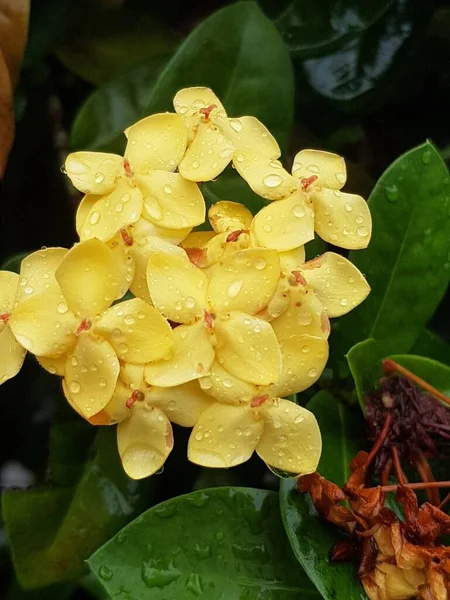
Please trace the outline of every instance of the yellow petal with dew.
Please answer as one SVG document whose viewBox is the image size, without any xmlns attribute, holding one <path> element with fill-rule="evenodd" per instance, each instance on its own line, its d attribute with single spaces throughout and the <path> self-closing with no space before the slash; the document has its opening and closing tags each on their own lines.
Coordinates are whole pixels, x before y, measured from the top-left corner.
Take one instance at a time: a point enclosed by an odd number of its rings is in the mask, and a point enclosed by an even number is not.
<svg viewBox="0 0 450 600">
<path fill-rule="evenodd" d="M 209 373 L 198 381 L 202 390 L 219 402 L 237 405 L 249 402 L 258 395 L 257 387 L 238 378 L 231 375 L 216 359 L 211 366 Z"/>
<path fill-rule="evenodd" d="M 55 272 L 68 250 L 64 248 L 46 248 L 33 253 L 23 259 L 21 264 L 19 284 L 17 288 L 16 302 L 20 303 L 27 300 L 33 296 L 42 293 L 60 293 L 60 289 L 55 277 Z"/>
<path fill-rule="evenodd" d="M 305 263 L 301 270 L 308 283 L 314 290 L 318 298 L 324 307 L 329 317 L 337 317 L 347 313 L 360 304 L 368 295 L 370 291 L 370 287 L 361 272 L 347 259 L 333 252 L 326 252 L 321 256 Z"/>
<path fill-rule="evenodd" d="M 119 361 L 113 348 L 106 340 L 92 336 L 88 331 L 78 337 L 77 343 L 72 353 L 67 356 L 65 371 L 65 377 L 68 393 L 77 410 L 86 418 L 91 417 L 104 409 L 112 398 L 116 385 L 120 368 Z"/>
<path fill-rule="evenodd" d="M 61 294 L 51 293 L 49 294 L 38 294 L 23 302 L 15 309 L 9 321 L 12 330 L 17 340 L 30 352 L 39 356 L 50 357 L 57 357 L 72 349 L 76 341 L 75 333 L 79 325 L 80 321 L 69 308 L 65 299 Z"/>
<path fill-rule="evenodd" d="M 201 248 L 205 246 L 210 240 L 216 236 L 216 231 L 192 231 L 181 243 L 182 248 Z"/>
<path fill-rule="evenodd" d="M 105 244 L 96 238 L 80 243 L 72 248 L 65 256 L 56 271 L 56 278 L 69 307 L 76 314 L 93 317 L 109 307 L 117 296 L 119 291 L 121 282 L 117 276 L 117 272 L 119 268 L 117 259 L 112 250 Z"/>
<path fill-rule="evenodd" d="M 249 230 L 253 217 L 252 213 L 242 204 L 229 201 L 221 201 L 212 205 L 208 212 L 209 222 L 216 233 L 233 232 L 239 230 Z"/>
<path fill-rule="evenodd" d="M 1 323 L 0 328 L 0 385 L 15 376 L 20 370 L 25 359 L 26 351 L 19 343 L 14 336 L 8 323 Z"/>
<path fill-rule="evenodd" d="M 245 152 L 237 151 L 234 157 L 233 164 L 241 176 L 248 184 L 254 192 L 266 199 L 271 200 L 277 200 L 286 198 L 298 189 L 299 183 L 297 179 L 293 177 L 286 171 L 278 160 L 271 160 L 254 152 L 248 151 Z"/>
<path fill-rule="evenodd" d="M 174 98 L 173 103 L 176 112 L 186 118 L 196 116 L 201 117 L 200 110 L 215 105 L 217 111 L 226 116 L 225 110 L 219 99 L 217 97 L 212 90 L 206 87 L 190 87 L 178 91 Z"/>
<path fill-rule="evenodd" d="M 263 433 L 263 422 L 258 413 L 248 405 L 237 406 L 215 403 L 202 413 L 190 436 L 188 447 L 188 459 L 198 465 L 213 468 L 226 468 L 235 466 L 247 461 L 253 453 Z"/>
<path fill-rule="evenodd" d="M 88 421 L 94 425 L 110 425 L 122 422 L 124 420 L 129 418 L 131 414 L 131 409 L 127 405 L 133 391 L 119 378 L 116 385 L 113 395 L 111 399 L 104 409 L 89 418 Z"/>
<path fill-rule="evenodd" d="M 216 355 L 219 362 L 226 370 L 239 379 L 257 385 L 268 385 L 277 381 L 281 370 L 281 354 L 278 342 L 270 324 L 256 317 L 240 312 L 231 312 L 228 318 L 217 318 L 215 322 L 215 329 L 217 337 Z"/>
<path fill-rule="evenodd" d="M 196 182 L 209 181 L 216 178 L 226 167 L 230 162 L 234 152 L 234 147 L 221 131 L 209 123 L 200 123 L 197 130 L 195 137 L 179 166 L 179 171 L 182 176 L 187 179 Z"/>
<path fill-rule="evenodd" d="M 128 362 L 123 362 L 121 366 L 120 379 L 132 390 L 140 389 L 146 385 L 144 378 L 144 372 L 145 368 L 144 365 Z"/>
<path fill-rule="evenodd" d="M 80 237 L 87 217 L 95 203 L 99 200 L 100 196 L 91 194 L 86 194 L 80 202 L 77 209 L 76 213 L 75 224 L 76 231 L 79 237 Z"/>
<path fill-rule="evenodd" d="M 194 322 L 197 316 L 202 314 L 206 307 L 206 293 L 208 282 L 206 275 L 197 267 L 190 262 L 188 258 L 165 252 L 157 251 L 150 254 L 147 272 L 147 280 L 150 294 L 154 304 L 161 313 L 169 319 L 177 323 L 189 323 Z"/>
<path fill-rule="evenodd" d="M 94 325 L 94 332 L 103 337 L 111 344 L 120 360 L 140 364 L 158 360 L 167 355 L 173 345 L 172 331 L 168 323 L 156 309 L 139 298 L 135 298 L 114 305 L 104 313 Z"/>
<path fill-rule="evenodd" d="M 278 339 L 281 340 L 286 339 L 292 336 L 306 334 L 326 339 L 329 337 L 330 327 L 328 318 L 325 310 L 322 304 L 312 289 L 301 285 L 290 286 L 288 294 L 289 300 L 289 304 L 285 311 L 278 317 L 271 322 L 273 328 Z"/>
<path fill-rule="evenodd" d="M 257 313 L 258 317 L 266 321 L 270 322 L 282 315 L 289 306 L 290 302 L 290 285 L 285 277 L 280 277 L 274 294 L 268 304 L 262 310 Z"/>
<path fill-rule="evenodd" d="M 344 159 L 340 156 L 336 154 L 319 150 L 312 150 L 306 149 L 297 153 L 294 159 L 292 170 L 292 175 L 300 179 L 307 179 L 313 176 L 317 177 L 314 183 L 315 187 L 323 187 L 332 190 L 340 190 L 346 182 L 346 167 Z"/>
<path fill-rule="evenodd" d="M 269 392 L 271 396 L 278 397 L 287 396 L 294 393 L 300 392 L 308 388 L 318 380 L 326 365 L 328 357 L 328 341 L 322 338 L 305 335 L 293 336 L 280 342 L 282 361 L 282 367 L 280 376 L 278 382 L 271 386 Z"/>
<path fill-rule="evenodd" d="M 36 356 L 38 363 L 48 372 L 54 375 L 61 376 L 63 377 L 65 374 L 66 356 L 64 353 L 62 356 L 50 358 L 41 356 Z"/>
<path fill-rule="evenodd" d="M 211 405 L 212 400 L 200 387 L 197 381 L 191 381 L 181 385 L 168 388 L 164 388 L 152 387 L 147 396 L 149 403 L 161 409 L 166 415 L 170 421 L 184 427 L 193 427 L 197 422 L 202 412 Z"/>
<path fill-rule="evenodd" d="M 86 194 L 92 194 L 101 195 L 106 194 L 113 190 L 117 182 L 123 171 L 123 158 L 115 154 L 82 151 L 69 154 L 65 162 L 65 171 L 75 188 Z"/>
<path fill-rule="evenodd" d="M 161 170 L 154 170 L 146 174 L 136 175 L 135 179 L 142 192 L 144 199 L 144 217 L 157 226 L 176 230 L 181 229 L 191 228 L 204 222 L 206 209 L 203 197 L 197 184 L 184 178 L 179 174 Z"/>
<path fill-rule="evenodd" d="M 146 365 L 145 370 L 145 380 L 151 385 L 161 387 L 171 387 L 183 384 L 201 377 L 208 371 L 214 359 L 214 350 L 212 344 L 210 330 L 205 327 L 204 323 L 200 321 L 191 325 L 181 325 L 172 330 L 175 342 L 171 357 Z"/>
<path fill-rule="evenodd" d="M 304 192 L 300 190 L 286 199 L 273 202 L 259 211 L 252 223 L 252 228 L 259 246 L 274 249 L 281 252 L 288 251 L 302 246 L 314 238 L 314 213 Z"/>
<path fill-rule="evenodd" d="M 135 174 L 155 169 L 161 169 L 167 171 L 174 171 L 185 154 L 187 143 L 187 130 L 182 117 L 173 113 L 162 113 L 152 115 L 141 120 L 127 129 L 126 133 L 128 140 L 124 157 L 129 161 L 131 173 Z"/>
<path fill-rule="evenodd" d="M 227 244 L 228 233 L 222 233 L 220 234 L 215 234 L 201 246 L 193 247 L 184 246 L 187 254 L 191 262 L 200 268 L 205 269 L 206 275 L 210 275 L 208 268 L 214 265 L 223 257 L 226 250 Z M 201 233 L 210 233 L 208 232 L 198 232 Z"/>
<path fill-rule="evenodd" d="M 107 195 L 100 197 L 90 210 L 81 229 L 80 238 L 83 241 L 94 237 L 106 242 L 116 235 L 120 230 L 135 222 L 140 218 L 143 207 L 143 202 L 142 195 L 139 188 L 130 184 L 128 180 L 123 178 L 114 189 Z"/>
<path fill-rule="evenodd" d="M 115 300 L 122 298 L 129 289 L 134 279 L 135 273 L 135 262 L 127 246 L 120 241 L 117 236 L 107 244 L 115 256 L 117 261 L 117 277 L 119 283 Z"/>
<path fill-rule="evenodd" d="M 255 314 L 266 306 L 274 294 L 280 275 L 280 262 L 276 251 L 262 248 L 240 250 L 223 259 L 213 270 L 208 288 L 208 300 L 213 312 L 226 312 L 237 310 L 251 314 Z"/>
<path fill-rule="evenodd" d="M 313 413 L 289 400 L 277 399 L 277 401 L 271 401 L 264 403 L 261 411 L 264 416 L 264 430 L 261 438 L 255 450 L 265 463 L 275 468 L 299 475 L 310 474 L 316 470 L 321 454 L 322 444 L 319 426 Z"/>
<path fill-rule="evenodd" d="M 132 410 L 130 417 L 118 425 L 117 430 L 118 449 L 124 470 L 130 478 L 137 480 L 150 476 L 160 470 L 173 448 L 173 434 L 171 424 L 163 412 L 159 408 L 136 405 Z"/>
<path fill-rule="evenodd" d="M 212 120 L 223 132 L 233 144 L 237 151 L 251 151 L 270 159 L 278 159 L 281 154 L 279 146 L 275 139 L 268 129 L 257 119 L 251 116 L 245 116 L 237 118 L 227 118 L 219 117 L 215 118 L 213 114 Z"/>
<path fill-rule="evenodd" d="M 7 315 L 12 312 L 14 305 L 20 278 L 18 274 L 10 271 L 0 271 L 0 315 Z"/>
<path fill-rule="evenodd" d="M 326 241 L 337 246 L 348 249 L 359 249 L 366 248 L 370 241 L 372 226 L 371 214 L 367 203 L 361 196 L 323 189 L 314 191 L 315 229 L 319 236 Z"/>
<path fill-rule="evenodd" d="M 136 222 L 130 226 L 132 238 L 138 243 L 142 239 L 149 237 L 156 237 L 169 243 L 177 245 L 188 237 L 191 231 L 191 228 L 174 229 L 162 228 L 142 217 Z"/>
<path fill-rule="evenodd" d="M 286 275 L 290 275 L 294 271 L 299 270 L 304 262 L 305 262 L 306 254 L 304 246 L 301 246 L 294 249 L 284 252 L 279 252 L 280 264 L 282 273 Z"/>
</svg>

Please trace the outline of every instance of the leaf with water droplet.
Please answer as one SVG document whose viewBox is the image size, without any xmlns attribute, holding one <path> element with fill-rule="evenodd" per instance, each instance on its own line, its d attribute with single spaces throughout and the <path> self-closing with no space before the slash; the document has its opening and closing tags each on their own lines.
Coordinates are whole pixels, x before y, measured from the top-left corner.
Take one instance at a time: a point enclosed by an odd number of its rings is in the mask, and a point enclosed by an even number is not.
<svg viewBox="0 0 450 600">
<path fill-rule="evenodd" d="M 202 490 L 167 501 L 149 510 L 124 529 L 127 538 L 119 544 L 117 535 L 90 558 L 89 566 L 111 597 L 119 597 L 121 588 L 128 588 L 133 598 L 147 598 L 150 586 L 152 600 L 207 598 L 211 600 L 235 599 L 258 600 L 270 588 L 272 600 L 294 600 L 298 598 L 319 599 L 319 595 L 295 561 L 283 530 L 279 512 L 277 493 L 245 488 L 216 488 Z M 114 575 L 109 581 L 99 578 L 99 567 L 104 564 L 115 565 Z M 173 517 L 164 520 L 160 518 L 162 509 Z M 179 550 L 173 558 L 173 548 Z M 148 542 L 152 544 L 149 557 Z"/>
<path fill-rule="evenodd" d="M 358 579 L 355 565 L 350 562 L 330 565 L 329 554 L 335 542 L 342 538 L 337 528 L 325 522 L 317 513 L 311 502 L 309 495 L 298 493 L 295 478 L 280 480 L 280 504 L 284 525 L 296 558 L 319 590 L 325 600 L 343 599 L 348 600 L 361 600 L 365 596 Z M 314 396 L 307 405 L 308 409 L 315 414 L 321 429 L 323 444 L 322 456 L 317 470 L 325 477 L 341 486 L 350 475 L 349 463 L 361 446 L 362 440 L 357 439 L 358 432 L 364 431 L 362 418 L 343 405 L 327 391 L 321 391 Z"/>
</svg>

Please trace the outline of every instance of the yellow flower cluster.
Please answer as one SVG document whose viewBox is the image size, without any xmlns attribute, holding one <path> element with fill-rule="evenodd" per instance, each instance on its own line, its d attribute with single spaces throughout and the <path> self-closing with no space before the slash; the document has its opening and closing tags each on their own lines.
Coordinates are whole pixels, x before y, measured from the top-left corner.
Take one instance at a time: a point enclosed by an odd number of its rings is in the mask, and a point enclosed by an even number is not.
<svg viewBox="0 0 450 600">
<path fill-rule="evenodd" d="M 0 379 L 2 383 L 20 371 L 26 351 L 33 353 L 44 368 L 62 378 L 64 393 L 72 407 L 95 426 L 117 423 L 118 448 L 126 473 L 137 480 L 160 470 L 173 447 L 172 422 L 192 429 L 188 451 L 190 461 L 208 467 L 230 467 L 246 461 L 255 450 L 269 466 L 302 475 L 315 471 L 321 453 L 321 439 L 316 420 L 308 410 L 282 397 L 304 390 L 317 381 L 328 360 L 329 317 L 341 316 L 356 306 L 368 295 L 369 287 L 361 273 L 347 260 L 333 251 L 306 263 L 304 244 L 314 238 L 314 230 L 325 240 L 344 248 L 363 248 L 369 243 L 372 219 L 363 198 L 340 191 L 346 180 L 344 160 L 331 153 L 304 149 L 296 155 L 291 176 L 281 166 L 279 146 L 267 129 L 254 117 L 229 118 L 217 97 L 207 88 L 181 89 L 174 98 L 175 113 L 156 114 L 143 119 L 125 131 L 127 142 L 124 156 L 79 151 L 68 156 L 64 169 L 75 187 L 85 194 L 77 210 L 76 225 L 80 240 L 72 249 L 48 248 L 33 253 L 23 260 L 20 273 L 0 272 Z M 231 163 L 255 192 L 272 201 L 254 217 L 245 206 L 229 201 L 220 201 L 208 210 L 212 231 L 192 231 L 205 222 L 205 203 L 198 183 L 215 179 Z"/>
</svg>

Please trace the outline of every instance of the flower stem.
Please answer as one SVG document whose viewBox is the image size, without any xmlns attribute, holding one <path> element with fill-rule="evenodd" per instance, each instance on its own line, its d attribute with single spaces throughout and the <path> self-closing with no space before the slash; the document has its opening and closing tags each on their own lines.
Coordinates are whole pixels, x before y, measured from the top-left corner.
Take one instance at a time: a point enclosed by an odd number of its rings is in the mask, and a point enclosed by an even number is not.
<svg viewBox="0 0 450 600">
<path fill-rule="evenodd" d="M 439 489 L 440 488 L 450 488 L 450 481 L 431 481 L 433 482 L 411 483 L 403 484 L 403 486 L 412 490 Z M 392 485 L 381 486 L 381 492 L 395 492 L 401 484 L 396 484 Z"/>
</svg>

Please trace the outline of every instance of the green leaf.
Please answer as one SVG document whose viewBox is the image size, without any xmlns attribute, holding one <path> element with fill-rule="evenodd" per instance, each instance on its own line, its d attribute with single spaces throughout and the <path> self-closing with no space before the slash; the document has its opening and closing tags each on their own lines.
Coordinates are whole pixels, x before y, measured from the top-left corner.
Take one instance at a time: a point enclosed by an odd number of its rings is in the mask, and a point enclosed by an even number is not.
<svg viewBox="0 0 450 600">
<path fill-rule="evenodd" d="M 319 591 L 326 600 L 344 599 L 349 600 L 362 600 L 365 596 L 359 581 L 355 566 L 351 563 L 330 564 L 329 557 L 330 550 L 341 537 L 337 528 L 325 522 L 317 513 L 308 494 L 299 494 L 296 485 L 296 479 L 287 479 L 280 482 L 280 503 L 283 522 L 293 550 L 297 559 Z M 308 403 L 307 408 L 315 414 L 321 429 L 323 444 L 323 451 L 318 470 L 323 476 L 342 486 L 350 474 L 349 463 L 360 448 L 357 436 L 364 431 L 360 419 L 347 408 L 343 407 L 329 392 L 321 391 Z"/>
<path fill-rule="evenodd" d="M 81 477 L 76 485 L 64 487 L 51 486 L 23 491 L 8 491 L 2 495 L 2 511 L 11 548 L 14 565 L 19 582 L 25 589 L 30 589 L 77 579 L 85 570 L 84 562 L 95 550 L 139 513 L 145 506 L 145 494 L 148 484 L 131 481 L 124 473 L 117 452 L 114 428 L 104 428 L 98 434 L 95 446 L 95 453 L 87 464 Z"/>
<path fill-rule="evenodd" d="M 121 132 L 129 125 L 148 114 L 171 110 L 173 97 L 179 89 L 192 86 L 209 86 L 217 94 L 231 116 L 252 115 L 263 121 L 282 146 L 287 143 L 292 124 L 294 93 L 292 68 L 288 51 L 280 35 L 271 21 L 265 16 L 254 2 L 239 2 L 218 11 L 201 23 L 185 40 L 163 70 L 157 76 L 154 63 L 142 67 L 111 82 L 106 89 L 96 91 L 82 108 L 74 124 L 71 136 L 71 146 L 76 149 L 123 151 L 125 139 Z M 250 207 L 257 208 L 263 205 L 246 184 L 241 183 L 239 176 L 231 171 L 214 183 L 203 185 L 204 194 L 212 198 L 229 199 L 246 202 Z"/>
<path fill-rule="evenodd" d="M 22 260 L 30 253 L 26 252 L 23 252 L 11 256 L 6 259 L 1 265 L 0 270 L 6 270 L 16 272 L 14 273 L 19 273 Z"/>
<path fill-rule="evenodd" d="M 80 77 L 95 85 L 100 85 L 108 81 L 119 73 L 146 61 L 152 61 L 169 57 L 175 48 L 177 39 L 175 35 L 164 23 L 157 19 L 149 12 L 147 7 L 139 7 L 128 4 L 113 5 L 91 0 L 79 0 L 72 30 L 65 45 L 60 48 L 57 55 L 66 67 Z"/>
<path fill-rule="evenodd" d="M 399 354 L 387 355 L 374 339 L 368 339 L 356 345 L 349 351 L 347 358 L 354 381 L 359 401 L 364 411 L 363 397 L 366 393 L 376 388 L 380 379 L 383 375 L 382 360 L 388 357 L 418 376 L 446 395 L 450 397 L 450 367 L 436 360 L 422 356 Z"/>
<path fill-rule="evenodd" d="M 101 581 L 112 598 L 165 600 L 201 597 L 210 600 L 253 600 L 269 597 L 274 600 L 296 600 L 319 597 L 307 578 L 298 568 L 284 533 L 279 513 L 277 493 L 254 489 L 225 487 L 199 491 L 169 500 L 147 511 L 96 552 L 89 560 L 89 566 Z"/>
<path fill-rule="evenodd" d="M 438 335 L 434 332 L 428 329 L 423 329 L 420 333 L 413 346 L 411 349 L 411 353 L 417 355 L 428 357 L 445 363 L 450 365 L 450 345 Z"/>
<path fill-rule="evenodd" d="M 334 351 L 339 355 L 361 339 L 375 338 L 385 354 L 408 352 L 434 312 L 445 292 L 449 281 L 450 265 L 450 187 L 448 170 L 439 153 L 431 143 L 427 142 L 403 155 L 388 168 L 378 181 L 369 199 L 373 222 L 372 238 L 368 250 L 350 252 L 350 259 L 366 276 L 373 290 L 363 304 L 344 318 L 339 320 L 334 337 Z"/>
</svg>

